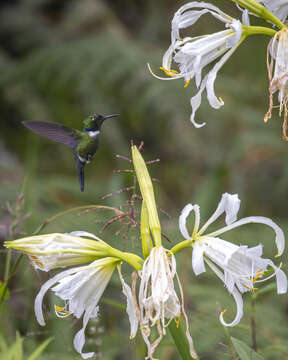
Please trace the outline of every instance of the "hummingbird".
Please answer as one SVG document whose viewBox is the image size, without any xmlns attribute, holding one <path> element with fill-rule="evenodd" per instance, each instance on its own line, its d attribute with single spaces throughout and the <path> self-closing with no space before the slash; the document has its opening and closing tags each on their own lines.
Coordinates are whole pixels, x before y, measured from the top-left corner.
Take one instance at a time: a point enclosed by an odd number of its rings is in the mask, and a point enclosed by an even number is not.
<svg viewBox="0 0 288 360">
<path fill-rule="evenodd" d="M 98 149 L 99 145 L 101 128 L 104 121 L 109 118 L 119 116 L 119 114 L 114 114 L 106 116 L 98 114 L 94 114 L 87 117 L 84 121 L 84 126 L 82 131 L 65 126 L 57 123 L 40 121 L 22 121 L 23 125 L 35 133 L 46 138 L 66 145 L 72 149 L 74 159 L 76 163 L 79 179 L 81 192 L 84 192 L 84 167 L 93 159 L 95 154 Z"/>
</svg>

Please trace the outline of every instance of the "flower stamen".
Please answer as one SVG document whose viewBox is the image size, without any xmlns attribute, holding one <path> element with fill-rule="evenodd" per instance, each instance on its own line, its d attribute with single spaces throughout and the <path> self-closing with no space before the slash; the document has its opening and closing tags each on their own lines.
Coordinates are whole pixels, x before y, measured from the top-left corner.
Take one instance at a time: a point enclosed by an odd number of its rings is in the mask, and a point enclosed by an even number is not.
<svg viewBox="0 0 288 360">
<path fill-rule="evenodd" d="M 160 69 L 167 75 L 171 77 L 175 77 L 174 76 L 179 74 L 180 73 L 176 70 L 171 69 L 167 69 L 161 66 Z"/>
</svg>

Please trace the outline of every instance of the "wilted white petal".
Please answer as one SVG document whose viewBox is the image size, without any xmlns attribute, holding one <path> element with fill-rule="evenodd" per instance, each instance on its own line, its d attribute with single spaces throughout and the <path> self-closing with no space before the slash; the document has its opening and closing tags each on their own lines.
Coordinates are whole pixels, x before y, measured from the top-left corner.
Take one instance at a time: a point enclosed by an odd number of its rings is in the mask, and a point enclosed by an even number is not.
<svg viewBox="0 0 288 360">
<path fill-rule="evenodd" d="M 139 273 L 141 280 L 139 291 L 139 298 L 140 320 L 141 318 L 140 326 L 141 332 L 148 349 L 148 358 L 153 360 L 153 353 L 160 342 L 163 336 L 166 332 L 166 328 L 173 319 L 177 321 L 181 313 L 181 302 L 179 299 L 174 286 L 174 278 L 176 276 L 176 263 L 174 255 L 170 251 L 168 257 L 168 250 L 161 247 L 154 247 L 145 261 L 142 269 Z M 157 329 L 158 337 L 151 342 L 150 341 L 151 328 L 156 325 Z"/>
<path fill-rule="evenodd" d="M 248 26 L 250 26 L 250 22 L 249 13 L 247 9 L 244 9 L 242 13 L 242 21 L 243 25 Z"/>
<path fill-rule="evenodd" d="M 118 271 L 120 279 L 122 286 L 122 291 L 124 295 L 125 295 L 127 300 L 127 304 L 126 311 L 128 315 L 130 324 L 130 337 L 131 339 L 135 337 L 138 329 L 138 320 L 134 303 L 134 301 L 131 289 L 125 281 L 122 275 L 120 265 L 118 267 Z"/>
<path fill-rule="evenodd" d="M 206 246 L 204 246 L 198 242 L 197 241 L 194 245 L 192 255 L 192 267 L 195 274 L 195 275 L 199 275 L 201 273 L 206 271 L 205 266 L 204 259 L 203 254 L 204 256 L 205 247 Z"/>
</svg>

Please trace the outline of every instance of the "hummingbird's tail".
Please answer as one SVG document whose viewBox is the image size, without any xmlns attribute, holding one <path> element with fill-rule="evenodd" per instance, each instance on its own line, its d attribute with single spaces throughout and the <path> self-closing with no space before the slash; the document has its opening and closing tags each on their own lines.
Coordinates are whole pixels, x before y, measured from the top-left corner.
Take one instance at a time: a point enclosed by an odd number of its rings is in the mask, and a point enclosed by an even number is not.
<svg viewBox="0 0 288 360">
<path fill-rule="evenodd" d="M 85 191 L 84 190 L 84 164 L 82 163 L 81 162 L 78 168 L 78 173 L 79 177 L 80 187 L 81 192 Z"/>
<path fill-rule="evenodd" d="M 85 162 L 83 162 L 80 160 L 75 152 L 73 152 L 77 168 L 78 175 L 79 179 L 80 187 L 81 192 L 85 191 L 84 190 L 84 172 Z"/>
</svg>

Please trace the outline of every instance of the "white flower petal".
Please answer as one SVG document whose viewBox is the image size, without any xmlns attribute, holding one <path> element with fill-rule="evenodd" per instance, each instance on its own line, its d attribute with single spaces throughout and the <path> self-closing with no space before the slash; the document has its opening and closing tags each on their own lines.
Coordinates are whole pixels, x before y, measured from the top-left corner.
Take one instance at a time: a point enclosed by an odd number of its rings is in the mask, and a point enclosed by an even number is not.
<svg viewBox="0 0 288 360">
<path fill-rule="evenodd" d="M 225 23 L 233 21 L 231 17 L 220 10 L 220 9 L 213 5 L 205 2 L 193 1 L 195 2 L 190 2 L 184 5 L 178 9 L 173 18 L 172 22 L 171 41 L 172 43 L 180 37 L 179 33 L 179 29 L 188 27 L 194 24 L 200 17 L 208 12 L 212 15 L 217 18 L 221 21 Z M 193 10 L 187 11 L 193 8 L 205 8 L 202 10 Z"/>
<path fill-rule="evenodd" d="M 224 105 L 224 101 L 217 98 L 215 94 L 214 87 L 214 83 L 218 72 L 221 68 L 234 52 L 240 44 L 238 43 L 223 55 L 221 59 L 220 59 L 209 73 L 208 75 L 206 87 L 207 91 L 207 98 L 211 107 L 218 109 L 222 106 Z"/>
<path fill-rule="evenodd" d="M 192 205 L 193 204 L 187 204 L 183 209 L 179 217 L 179 228 L 182 235 L 185 239 L 190 239 L 190 235 L 189 235 L 186 223 L 187 221 L 187 217 L 188 217 L 190 213 L 194 208 Z"/>
<path fill-rule="evenodd" d="M 260 244 L 256 246 L 251 248 L 247 249 L 247 253 L 252 257 L 261 257 L 263 253 L 263 246 L 264 245 Z"/>
<path fill-rule="evenodd" d="M 130 324 L 130 339 L 133 339 L 136 335 L 138 328 L 138 320 L 135 307 L 134 305 L 134 301 L 131 289 L 125 281 L 122 275 L 120 265 L 117 266 L 120 279 L 122 286 L 122 291 L 124 295 L 125 295 L 127 300 L 127 304 L 126 311 L 128 315 Z"/>
<path fill-rule="evenodd" d="M 83 320 L 83 326 L 76 334 L 73 340 L 74 347 L 76 351 L 80 354 L 83 359 L 85 359 L 93 357 L 95 353 L 94 352 L 84 353 L 82 351 L 86 341 L 85 336 L 85 331 L 88 323 L 93 314 L 95 318 L 95 307 L 91 304 L 90 308 L 87 309 L 84 315 Z"/>
<path fill-rule="evenodd" d="M 235 280 L 233 276 L 229 271 L 225 270 L 224 271 L 224 282 L 226 286 L 229 293 L 232 293 L 233 290 L 235 285 Z"/>
<path fill-rule="evenodd" d="M 235 287 L 234 289 L 231 294 L 232 294 L 236 303 L 237 308 L 237 312 L 235 317 L 233 321 L 229 323 L 226 323 L 223 318 L 223 311 L 220 315 L 219 318 L 222 325 L 228 327 L 232 327 L 238 324 L 240 321 L 243 315 L 243 300 L 241 295 Z"/>
<path fill-rule="evenodd" d="M 221 235 L 221 234 L 240 226 L 247 224 L 258 223 L 265 224 L 272 228 L 274 231 L 276 236 L 275 237 L 275 241 L 277 248 L 278 252 L 277 256 L 281 256 L 283 252 L 285 247 L 285 239 L 284 234 L 281 228 L 269 218 L 258 216 L 250 216 L 252 217 L 247 217 L 234 222 L 232 224 L 222 228 L 212 233 L 208 234 L 207 235 L 207 236 L 212 237 Z"/>
<path fill-rule="evenodd" d="M 240 21 L 235 19 L 233 19 L 231 25 L 229 25 L 230 28 L 234 30 L 235 34 L 228 39 L 227 40 L 227 46 L 230 47 L 236 46 L 239 41 L 240 41 L 242 34 L 242 25 Z"/>
<path fill-rule="evenodd" d="M 205 246 L 202 245 L 198 242 L 197 241 L 194 245 L 192 253 L 192 267 L 194 272 L 196 276 L 206 271 L 205 266 L 204 260 L 204 256 Z"/>
<path fill-rule="evenodd" d="M 237 215 L 240 207 L 240 199 L 238 198 L 238 194 L 233 194 L 233 195 L 226 193 L 225 192 L 222 196 L 220 201 L 215 211 L 205 224 L 202 227 L 199 232 L 199 234 L 202 234 L 209 226 L 211 224 L 215 221 L 225 212 L 226 216 L 225 220 L 227 224 L 231 224 L 232 223 L 237 219 Z"/>
<path fill-rule="evenodd" d="M 84 231 L 73 231 L 69 233 L 66 233 L 73 236 L 85 237 L 94 238 L 92 239 L 98 240 L 98 239 L 94 234 Z"/>
<path fill-rule="evenodd" d="M 45 325 L 42 308 L 43 298 L 46 293 L 49 289 L 51 287 L 56 283 L 66 277 L 75 272 L 75 271 L 74 267 L 73 269 L 69 269 L 58 274 L 44 283 L 41 288 L 35 299 L 34 307 L 36 318 L 38 322 L 41 326 Z M 86 268 L 88 266 L 78 267 L 78 271 L 82 271 L 81 270 Z"/>
<path fill-rule="evenodd" d="M 272 276 L 274 275 L 276 276 L 277 292 L 279 294 L 283 294 L 287 292 L 287 277 L 285 273 L 281 269 L 274 265 L 274 264 L 270 259 L 268 263 L 274 270 L 274 274 L 272 274 Z M 266 279 L 263 280 L 267 280 L 267 277 Z"/>
<path fill-rule="evenodd" d="M 237 308 L 237 312 L 235 317 L 233 321 L 229 323 L 226 323 L 223 318 L 223 312 L 221 313 L 219 317 L 220 321 L 223 326 L 231 327 L 237 325 L 240 321 L 243 315 L 243 300 L 241 295 L 235 287 L 234 288 L 234 289 L 231 294 L 232 294 L 235 300 Z M 206 261 L 209 266 L 222 281 L 224 282 L 224 276 L 220 270 L 210 261 L 206 259 Z"/>
<path fill-rule="evenodd" d="M 277 293 L 279 294 L 283 294 L 287 292 L 287 277 L 285 273 L 280 269 L 276 270 L 275 269 L 276 275 Z"/>
<path fill-rule="evenodd" d="M 199 90 L 197 94 L 190 99 L 190 103 L 192 108 L 192 113 L 190 117 L 190 120 L 192 123 L 196 128 L 200 128 L 206 125 L 206 122 L 204 122 L 200 124 L 195 121 L 195 116 L 196 112 L 200 106 L 201 105 L 202 97 L 202 93 L 204 90 L 206 85 L 207 79 L 207 74 L 204 79 L 203 79 Z"/>
<path fill-rule="evenodd" d="M 250 26 L 250 22 L 249 13 L 247 9 L 244 9 L 242 13 L 242 21 L 243 25 L 248 26 Z"/>
</svg>

